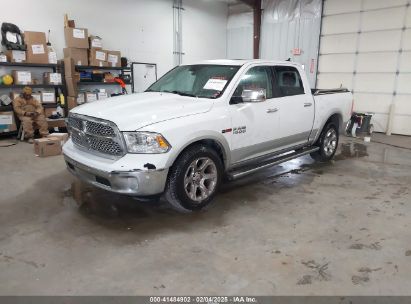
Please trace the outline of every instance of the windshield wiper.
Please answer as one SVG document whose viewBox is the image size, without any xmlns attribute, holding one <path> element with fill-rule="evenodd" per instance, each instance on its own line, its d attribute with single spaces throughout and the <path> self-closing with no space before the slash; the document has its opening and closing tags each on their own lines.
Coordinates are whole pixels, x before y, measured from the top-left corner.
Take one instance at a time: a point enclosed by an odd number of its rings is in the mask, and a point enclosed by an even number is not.
<svg viewBox="0 0 411 304">
<path fill-rule="evenodd" d="M 175 94 L 177 94 L 181 96 L 197 97 L 196 95 L 189 93 L 179 91 L 175 90 L 171 91 L 161 91 L 164 92 Z"/>
</svg>

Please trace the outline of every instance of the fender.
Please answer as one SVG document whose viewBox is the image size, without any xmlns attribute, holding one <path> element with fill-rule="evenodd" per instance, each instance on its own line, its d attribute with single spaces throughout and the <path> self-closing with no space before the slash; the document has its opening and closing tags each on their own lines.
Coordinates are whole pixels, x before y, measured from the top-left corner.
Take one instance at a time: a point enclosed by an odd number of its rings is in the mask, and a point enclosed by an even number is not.
<svg viewBox="0 0 411 304">
<path fill-rule="evenodd" d="M 202 130 L 194 133 L 192 133 L 186 136 L 185 144 L 173 153 L 167 160 L 166 167 L 171 167 L 182 151 L 192 144 L 199 141 L 204 140 L 212 140 L 218 144 L 221 148 L 223 155 L 225 168 L 227 169 L 231 163 L 231 156 L 229 144 L 225 137 L 221 134 L 215 131 L 206 130 Z"/>
<path fill-rule="evenodd" d="M 343 128 L 344 122 L 341 120 L 343 120 L 342 117 L 343 117 L 341 111 L 337 111 L 333 113 L 329 115 L 328 115 L 327 119 L 323 121 L 318 129 L 317 133 L 314 138 L 313 137 L 312 143 L 315 143 L 318 139 L 321 133 L 329 119 L 334 115 L 337 115 L 339 120 L 339 127 L 338 125 L 339 133 Z"/>
</svg>

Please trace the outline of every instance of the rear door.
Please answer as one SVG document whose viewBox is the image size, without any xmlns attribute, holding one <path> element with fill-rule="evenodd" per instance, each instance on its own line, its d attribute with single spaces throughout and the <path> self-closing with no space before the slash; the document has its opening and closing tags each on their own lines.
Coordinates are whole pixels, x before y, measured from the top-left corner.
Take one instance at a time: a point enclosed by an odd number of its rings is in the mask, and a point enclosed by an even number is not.
<svg viewBox="0 0 411 304">
<path fill-rule="evenodd" d="M 314 122 L 314 101 L 309 87 L 305 87 L 299 71 L 298 69 L 292 66 L 277 66 L 273 67 L 275 87 L 278 89 L 280 95 L 278 99 L 280 133 L 282 148 L 292 147 L 307 142 Z"/>
<path fill-rule="evenodd" d="M 278 102 L 274 97 L 272 67 L 268 66 L 255 66 L 248 69 L 239 82 L 233 94 L 229 107 L 230 114 L 232 121 L 232 162 L 234 163 L 242 161 L 265 154 L 276 147 L 275 142 L 279 135 L 279 129 Z M 266 90 L 266 100 L 262 102 L 233 103 L 234 98 L 241 98 L 243 90 L 262 90 Z"/>
</svg>

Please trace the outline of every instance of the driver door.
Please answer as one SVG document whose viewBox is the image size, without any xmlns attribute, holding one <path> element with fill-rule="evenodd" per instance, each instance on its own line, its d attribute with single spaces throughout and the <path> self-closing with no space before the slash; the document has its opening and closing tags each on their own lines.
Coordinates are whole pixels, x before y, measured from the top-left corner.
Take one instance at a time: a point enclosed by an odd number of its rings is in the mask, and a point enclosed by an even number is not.
<svg viewBox="0 0 411 304">
<path fill-rule="evenodd" d="M 250 68 L 242 77 L 237 86 L 231 99 L 229 107 L 232 123 L 232 130 L 233 134 L 231 138 L 232 154 L 232 162 L 236 163 L 266 154 L 272 151 L 276 146 L 275 139 L 279 138 L 279 129 L 278 100 L 273 96 L 277 96 L 273 83 L 273 76 L 271 67 L 267 66 L 255 66 Z M 244 90 L 249 90 L 256 91 L 265 90 L 266 94 L 266 100 L 258 102 L 244 102 L 241 97 Z"/>
</svg>

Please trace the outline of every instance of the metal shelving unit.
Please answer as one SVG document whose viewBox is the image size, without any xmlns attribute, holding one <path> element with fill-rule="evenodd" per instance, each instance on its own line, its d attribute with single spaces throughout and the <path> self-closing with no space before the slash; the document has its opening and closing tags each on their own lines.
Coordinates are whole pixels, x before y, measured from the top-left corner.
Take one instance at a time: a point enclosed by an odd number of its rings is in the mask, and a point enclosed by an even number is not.
<svg viewBox="0 0 411 304">
<path fill-rule="evenodd" d="M 120 85 L 116 82 L 84 82 L 80 81 L 79 83 L 78 81 L 78 84 L 83 85 L 98 85 L 96 86 L 103 85 Z M 125 82 L 126 85 L 131 85 L 131 83 L 129 82 Z"/>
<path fill-rule="evenodd" d="M 0 85 L 0 90 L 9 89 L 21 89 L 28 85 L 32 88 L 54 89 L 56 97 L 59 96 L 59 90 L 66 99 L 67 93 L 64 80 L 64 65 L 60 64 L 49 64 L 27 63 L 18 63 L 4 62 L 0 62 L 0 68 L 2 67 L 11 68 L 15 67 L 17 71 L 26 68 L 37 68 L 41 69 L 50 70 L 54 73 L 58 72 L 61 73 L 63 82 L 61 85 L 45 84 L 36 84 L 24 85 L 20 84 L 4 85 Z M 13 111 L 12 105 L 0 105 L 0 111 Z M 44 108 L 53 108 L 57 107 L 57 103 L 42 103 Z M 11 135 L 17 132 L 14 131 L 10 132 L 0 133 L 0 135 Z M 67 114 L 67 101 L 64 106 L 65 113 Z M 15 116 L 15 120 L 18 128 L 19 124 Z"/>
<path fill-rule="evenodd" d="M 75 68 L 77 72 L 81 71 L 82 70 L 87 70 L 116 71 L 120 71 L 120 75 L 118 76 L 122 77 L 126 75 L 130 75 L 130 81 L 125 82 L 126 85 L 130 85 L 131 87 L 131 92 L 134 93 L 134 84 L 133 77 L 134 79 L 133 70 L 131 67 L 113 67 L 109 66 L 105 67 L 95 66 L 90 66 L 76 65 Z M 119 85 L 118 83 L 114 82 L 99 82 L 85 81 L 81 81 L 76 84 L 81 85 L 93 85 L 97 86 L 104 85 L 102 86 L 111 85 Z"/>
</svg>

